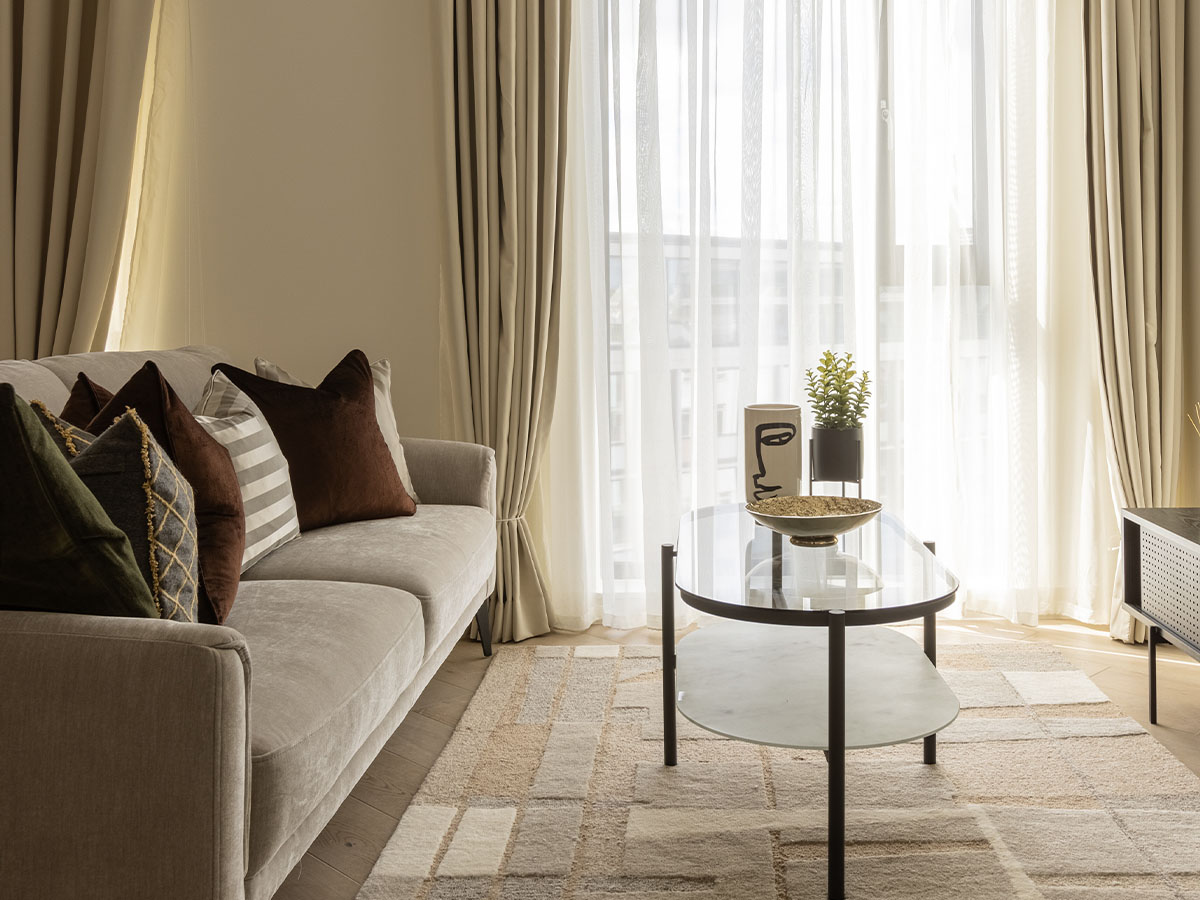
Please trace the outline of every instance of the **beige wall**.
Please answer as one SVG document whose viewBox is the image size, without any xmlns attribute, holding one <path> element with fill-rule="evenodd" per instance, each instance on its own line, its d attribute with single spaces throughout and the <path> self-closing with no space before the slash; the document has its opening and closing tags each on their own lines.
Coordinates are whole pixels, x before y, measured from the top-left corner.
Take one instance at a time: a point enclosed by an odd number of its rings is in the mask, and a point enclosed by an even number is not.
<svg viewBox="0 0 1200 900">
<path fill-rule="evenodd" d="M 444 166 L 435 76 L 432 5 L 424 0 L 324 0 L 300 4 L 290 0 L 192 0 L 191 159 L 180 163 L 187 188 L 176 212 L 174 251 L 168 253 L 159 301 L 131 311 L 131 340 L 140 345 L 200 342 L 224 346 L 241 366 L 265 355 L 307 380 L 316 381 L 352 347 L 392 360 L 394 397 L 401 434 L 438 434 L 439 271 L 445 223 L 441 202 Z"/>
</svg>

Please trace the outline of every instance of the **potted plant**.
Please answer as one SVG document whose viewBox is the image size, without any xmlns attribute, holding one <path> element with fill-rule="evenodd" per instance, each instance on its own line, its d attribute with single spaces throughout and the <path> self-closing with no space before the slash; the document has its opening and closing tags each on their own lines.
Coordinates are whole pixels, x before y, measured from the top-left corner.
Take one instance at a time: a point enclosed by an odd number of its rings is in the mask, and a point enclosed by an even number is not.
<svg viewBox="0 0 1200 900">
<path fill-rule="evenodd" d="M 852 353 L 836 354 L 828 350 L 823 354 L 817 368 L 806 370 L 807 392 L 814 417 L 810 447 L 811 481 L 862 481 L 862 422 L 870 396 L 868 371 L 857 372 Z"/>
</svg>

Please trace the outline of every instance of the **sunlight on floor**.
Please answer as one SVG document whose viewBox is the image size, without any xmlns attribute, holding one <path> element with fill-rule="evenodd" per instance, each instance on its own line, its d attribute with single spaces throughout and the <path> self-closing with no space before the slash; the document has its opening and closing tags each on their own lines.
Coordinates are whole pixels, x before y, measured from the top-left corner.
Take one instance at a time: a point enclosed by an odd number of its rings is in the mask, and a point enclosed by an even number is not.
<svg viewBox="0 0 1200 900">
<path fill-rule="evenodd" d="M 1047 631 L 1056 631 L 1079 634 L 1092 635 L 1103 635 L 1107 633 L 1107 629 L 1103 626 L 1086 624 L 1067 620 L 1044 620 L 1036 627 L 1040 630 Z"/>
<path fill-rule="evenodd" d="M 1146 660 L 1146 649 L 1141 646 L 1129 648 L 1125 650 L 1106 650 L 1076 645 L 1054 644 L 1058 649 L 1076 652 L 1105 655 Z M 1200 668 L 1200 663 L 1193 660 L 1166 655 L 1164 648 L 1160 648 L 1157 660 L 1158 664 L 1194 667 Z"/>
</svg>

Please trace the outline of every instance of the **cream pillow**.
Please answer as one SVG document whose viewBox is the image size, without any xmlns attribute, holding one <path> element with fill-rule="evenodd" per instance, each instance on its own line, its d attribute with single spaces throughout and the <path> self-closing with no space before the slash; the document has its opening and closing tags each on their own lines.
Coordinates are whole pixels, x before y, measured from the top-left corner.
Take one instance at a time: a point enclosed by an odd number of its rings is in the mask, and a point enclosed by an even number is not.
<svg viewBox="0 0 1200 900">
<path fill-rule="evenodd" d="M 374 391 L 376 417 L 379 427 L 405 489 L 414 502 L 421 502 L 414 489 L 405 459 L 403 448 L 399 440 L 398 429 L 391 398 L 390 361 L 383 359 L 375 362 L 370 366 Z M 307 387 L 313 386 L 293 376 L 281 367 L 261 357 L 257 357 L 254 362 L 256 374 L 260 377 L 276 382 Z"/>
</svg>

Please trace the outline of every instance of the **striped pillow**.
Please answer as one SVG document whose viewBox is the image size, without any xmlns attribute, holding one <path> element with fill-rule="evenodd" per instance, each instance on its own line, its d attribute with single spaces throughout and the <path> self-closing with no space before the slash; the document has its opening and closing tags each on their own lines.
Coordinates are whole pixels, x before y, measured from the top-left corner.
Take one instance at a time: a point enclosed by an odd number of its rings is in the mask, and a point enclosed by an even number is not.
<svg viewBox="0 0 1200 900">
<path fill-rule="evenodd" d="M 299 535 L 299 523 L 287 462 L 267 421 L 250 397 L 233 384 L 223 373 L 215 372 L 201 401 L 195 411 L 196 418 L 203 428 L 229 452 L 238 481 L 244 506 L 246 531 L 245 546 L 241 567 L 242 573 L 268 553 Z"/>
</svg>

